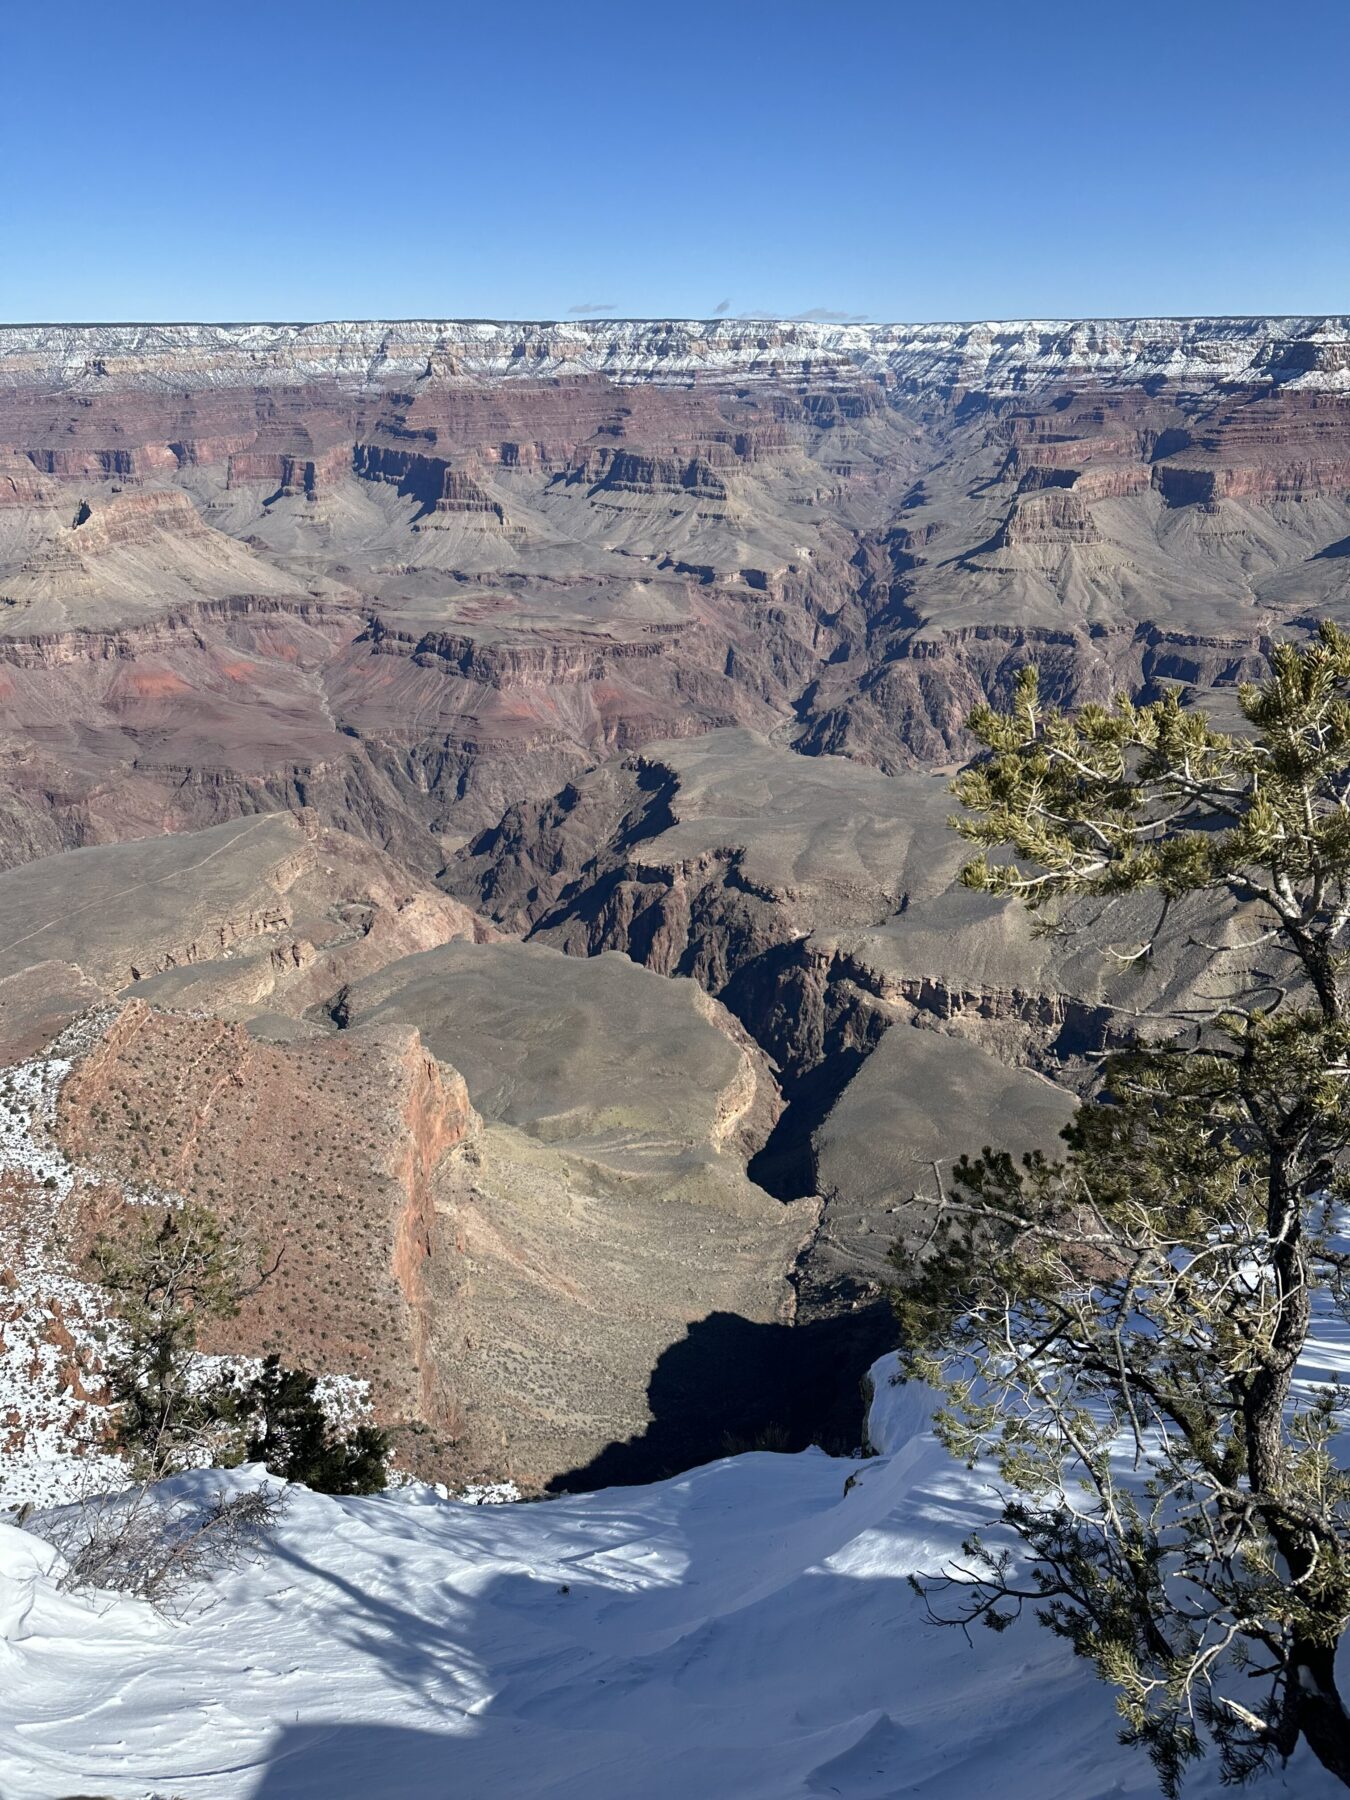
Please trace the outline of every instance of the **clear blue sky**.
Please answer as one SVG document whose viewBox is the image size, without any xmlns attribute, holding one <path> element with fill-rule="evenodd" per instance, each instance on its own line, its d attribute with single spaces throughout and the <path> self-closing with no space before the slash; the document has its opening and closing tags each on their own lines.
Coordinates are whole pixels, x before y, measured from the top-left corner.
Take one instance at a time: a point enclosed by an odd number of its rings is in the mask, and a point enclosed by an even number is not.
<svg viewBox="0 0 1350 1800">
<path fill-rule="evenodd" d="M 628 316 L 814 312 L 899 320 L 1108 314 L 1350 310 L 1350 4 L 1310 0 L 1296 6 L 1217 0 L 910 4 L 910 0 L 684 0 L 482 0 L 173 0 L 4 0 L 0 39 L 5 144 L 0 167 L 0 319 L 207 319 L 449 316 L 558 317 L 588 308 Z"/>
</svg>

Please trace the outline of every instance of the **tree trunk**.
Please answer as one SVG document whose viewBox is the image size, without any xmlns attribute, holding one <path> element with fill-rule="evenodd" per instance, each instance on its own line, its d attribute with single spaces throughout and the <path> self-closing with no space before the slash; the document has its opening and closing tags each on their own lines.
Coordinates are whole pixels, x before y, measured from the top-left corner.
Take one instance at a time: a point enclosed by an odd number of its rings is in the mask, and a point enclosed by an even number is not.
<svg viewBox="0 0 1350 1800">
<path fill-rule="evenodd" d="M 1296 1643 L 1290 1659 L 1290 1675 L 1297 1724 L 1311 1751 L 1322 1765 L 1346 1786 L 1350 1788 L 1350 1721 L 1337 1691 L 1334 1672 L 1334 1648 Z"/>
<path fill-rule="evenodd" d="M 1295 1367 L 1305 1345 L 1311 1321 L 1310 1273 L 1301 1232 L 1301 1202 L 1296 1185 L 1289 1180 L 1288 1151 L 1285 1146 L 1271 1145 L 1267 1229 L 1274 1248 L 1272 1262 L 1276 1285 L 1277 1319 L 1265 1360 L 1249 1384 L 1243 1409 L 1249 1483 L 1254 1494 L 1268 1497 L 1263 1510 L 1270 1535 L 1295 1582 L 1312 1572 L 1317 1548 L 1303 1530 L 1291 1530 L 1277 1503 L 1285 1485 L 1288 1451 L 1284 1415 Z M 1350 1723 L 1335 1682 L 1335 1646 L 1296 1637 L 1290 1653 L 1288 1667 L 1294 1722 L 1320 1763 L 1350 1788 Z"/>
<path fill-rule="evenodd" d="M 1285 1437 L 1284 1413 L 1297 1360 L 1303 1351 L 1311 1321 L 1311 1293 L 1306 1251 L 1302 1240 L 1301 1197 L 1289 1174 L 1290 1149 L 1278 1141 L 1270 1144 L 1266 1228 L 1276 1292 L 1276 1319 L 1268 1348 L 1251 1379 L 1244 1399 L 1243 1422 L 1250 1484 L 1255 1493 L 1276 1496 L 1284 1488 L 1288 1449 Z"/>
</svg>

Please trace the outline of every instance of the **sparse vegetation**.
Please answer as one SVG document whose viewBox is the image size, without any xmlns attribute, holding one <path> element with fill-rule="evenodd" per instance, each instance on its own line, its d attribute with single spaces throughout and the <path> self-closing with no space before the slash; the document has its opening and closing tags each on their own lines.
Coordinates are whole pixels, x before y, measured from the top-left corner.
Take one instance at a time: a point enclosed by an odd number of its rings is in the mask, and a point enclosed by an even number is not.
<svg viewBox="0 0 1350 1800">
<path fill-rule="evenodd" d="M 346 1435 L 335 1430 L 326 1415 L 312 1373 L 283 1367 L 277 1355 L 268 1356 L 258 1376 L 242 1381 L 226 1370 L 204 1377 L 197 1337 L 204 1322 L 236 1316 L 243 1300 L 276 1271 L 280 1258 L 268 1266 L 206 1206 L 189 1203 L 149 1214 L 121 1236 L 100 1238 L 92 1255 L 102 1281 L 115 1297 L 123 1326 L 122 1343 L 109 1360 L 108 1382 L 116 1409 L 115 1445 L 127 1455 L 140 1482 L 151 1483 L 190 1467 L 261 1461 L 274 1473 L 330 1493 L 372 1493 L 386 1486 L 387 1438 L 380 1429 L 362 1424 Z"/>
<path fill-rule="evenodd" d="M 99 1497 L 45 1518 L 41 1533 L 61 1551 L 67 1565 L 60 1584 L 68 1591 L 116 1591 L 130 1594 L 163 1608 L 186 1600 L 203 1583 L 252 1559 L 267 1543 L 284 1509 L 284 1494 L 262 1486 L 231 1494 L 219 1491 L 204 1501 L 173 1495 L 157 1485 L 141 1484 L 124 1494 Z"/>
<path fill-rule="evenodd" d="M 121 1344 L 108 1361 L 107 1379 L 116 1412 L 114 1444 L 128 1456 L 139 1479 L 153 1481 L 188 1467 L 231 1460 L 235 1434 L 228 1394 L 219 1383 L 202 1383 L 196 1364 L 197 1337 L 204 1322 L 236 1315 L 245 1290 L 246 1248 L 207 1207 L 191 1204 L 150 1211 L 122 1234 L 99 1238 L 92 1256 L 101 1282 L 111 1292 L 124 1330 Z"/>
</svg>

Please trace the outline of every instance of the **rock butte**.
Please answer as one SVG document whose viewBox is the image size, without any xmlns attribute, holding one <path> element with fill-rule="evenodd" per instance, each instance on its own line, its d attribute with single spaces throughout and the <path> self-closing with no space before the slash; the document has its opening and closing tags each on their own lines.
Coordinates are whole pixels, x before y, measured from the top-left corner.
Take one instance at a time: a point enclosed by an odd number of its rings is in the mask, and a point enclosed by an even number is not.
<svg viewBox="0 0 1350 1800">
<path fill-rule="evenodd" d="M 969 752 L 964 717 L 1033 659 L 1060 701 L 1181 690 L 1222 710 L 1278 634 L 1350 613 L 1350 319 L 1330 317 L 882 325 L 753 320 L 0 327 L 0 1055 L 17 1062 L 97 1004 L 54 1125 L 69 1153 L 101 1176 L 92 1209 L 150 1172 L 285 1240 L 284 1276 L 218 1347 L 284 1350 L 324 1371 L 363 1374 L 409 1465 L 451 1479 L 510 1474 L 532 1488 L 643 1478 L 757 1439 L 846 1442 L 857 1429 L 857 1377 L 885 1338 L 884 1259 L 933 1163 L 988 1141 L 1051 1145 L 1090 1055 L 1146 1011 L 1203 989 L 1201 958 L 1105 972 L 1091 951 L 1033 938 L 1019 914 L 959 890 L 945 779 Z M 73 1255 L 93 1220 L 71 1216 Z"/>
</svg>

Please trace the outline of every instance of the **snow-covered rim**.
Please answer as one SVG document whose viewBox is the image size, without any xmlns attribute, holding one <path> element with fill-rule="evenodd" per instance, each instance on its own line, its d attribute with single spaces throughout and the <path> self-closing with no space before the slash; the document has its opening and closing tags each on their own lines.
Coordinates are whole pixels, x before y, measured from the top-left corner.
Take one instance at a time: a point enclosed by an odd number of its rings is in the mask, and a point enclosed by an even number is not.
<svg viewBox="0 0 1350 1800">
<path fill-rule="evenodd" d="M 1120 385 L 1160 380 L 1185 385 L 1265 384 L 1332 392 L 1350 388 L 1350 315 L 993 321 L 911 324 L 778 319 L 506 321 L 444 320 L 211 323 L 36 324 L 0 326 L 0 386 L 156 386 L 187 390 L 303 378 L 361 387 L 422 378 L 497 380 L 597 373 L 618 381 L 684 384 L 701 379 L 754 381 L 809 373 L 820 378 L 886 378 L 920 389 L 978 388 L 1007 393 L 1070 377 Z"/>
</svg>

